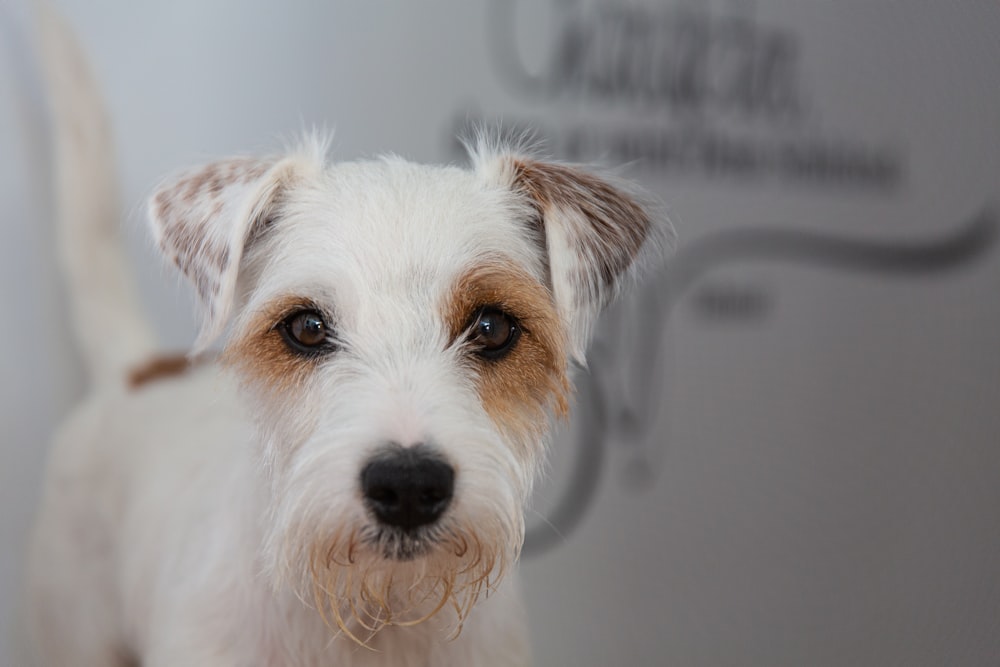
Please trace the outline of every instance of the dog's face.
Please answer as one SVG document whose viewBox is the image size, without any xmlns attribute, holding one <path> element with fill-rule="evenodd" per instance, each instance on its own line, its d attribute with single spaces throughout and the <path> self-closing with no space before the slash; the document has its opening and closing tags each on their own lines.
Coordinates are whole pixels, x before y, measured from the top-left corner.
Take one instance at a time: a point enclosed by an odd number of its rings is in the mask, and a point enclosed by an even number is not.
<svg viewBox="0 0 1000 667">
<path fill-rule="evenodd" d="M 459 624 L 484 587 L 494 585 L 516 557 L 523 538 L 523 507 L 540 464 L 551 416 L 567 410 L 569 361 L 582 357 L 595 317 L 616 290 L 651 233 L 651 220 L 629 194 L 577 169 L 483 148 L 474 152 L 474 169 L 418 166 L 395 158 L 326 166 L 319 148 L 283 159 L 222 161 L 181 175 L 163 186 L 151 200 L 150 210 L 160 247 L 196 285 L 205 313 L 201 347 L 229 330 L 223 359 L 241 378 L 259 430 L 261 469 L 268 489 L 262 562 L 277 585 L 290 584 L 347 633 L 362 641 L 384 624 L 414 622 L 445 608 Z"/>
</svg>

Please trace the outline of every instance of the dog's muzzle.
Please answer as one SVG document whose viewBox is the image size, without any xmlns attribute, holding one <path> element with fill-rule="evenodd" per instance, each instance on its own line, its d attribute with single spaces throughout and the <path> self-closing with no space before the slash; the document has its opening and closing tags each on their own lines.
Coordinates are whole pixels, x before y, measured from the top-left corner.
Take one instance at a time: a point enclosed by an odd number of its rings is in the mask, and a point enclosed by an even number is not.
<svg viewBox="0 0 1000 667">
<path fill-rule="evenodd" d="M 360 481 L 365 503 L 380 523 L 406 532 L 410 532 L 438 521 L 445 512 L 453 496 L 455 473 L 453 467 L 424 443 L 406 448 L 394 443 L 373 457 L 362 469 Z"/>
</svg>

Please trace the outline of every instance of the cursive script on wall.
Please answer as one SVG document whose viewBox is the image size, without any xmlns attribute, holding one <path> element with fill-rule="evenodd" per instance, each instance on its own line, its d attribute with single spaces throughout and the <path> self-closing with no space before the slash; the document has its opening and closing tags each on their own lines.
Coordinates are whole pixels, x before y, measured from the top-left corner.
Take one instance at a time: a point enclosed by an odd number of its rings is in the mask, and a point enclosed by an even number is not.
<svg viewBox="0 0 1000 667">
<path fill-rule="evenodd" d="M 500 72 L 515 92 L 533 97 L 597 100 L 633 106 L 638 105 L 700 115 L 713 113 L 786 120 L 801 115 L 803 103 L 798 71 L 800 47 L 797 36 L 789 30 L 761 25 L 752 15 L 733 13 L 715 15 L 701 5 L 645 7 L 622 3 L 585 3 L 578 0 L 550 0 L 554 21 L 549 51 L 535 73 L 527 67 L 516 38 L 518 3 L 506 0 L 492 0 L 490 33 L 494 58 Z M 532 3 L 529 10 L 537 13 L 538 3 Z"/>
</svg>

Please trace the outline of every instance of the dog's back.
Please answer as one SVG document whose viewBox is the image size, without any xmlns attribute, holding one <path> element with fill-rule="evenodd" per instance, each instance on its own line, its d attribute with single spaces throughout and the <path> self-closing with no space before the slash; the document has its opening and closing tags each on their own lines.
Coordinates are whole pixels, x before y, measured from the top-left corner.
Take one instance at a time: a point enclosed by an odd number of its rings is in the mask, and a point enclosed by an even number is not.
<svg viewBox="0 0 1000 667">
<path fill-rule="evenodd" d="M 204 514 L 205 508 L 185 506 L 211 495 L 203 487 L 221 487 L 254 472 L 234 469 L 241 458 L 231 451 L 249 440 L 242 426 L 248 422 L 225 379 L 210 367 L 133 389 L 122 380 L 119 388 L 110 387 L 90 395 L 61 429 L 53 444 L 38 521 L 30 550 L 28 619 L 38 665 L 131 665 L 132 647 L 148 641 L 142 630 L 156 624 L 153 601 L 169 594 L 169 569 L 146 570 L 159 560 L 149 554 L 172 552 L 184 556 L 174 567 L 195 569 L 200 558 L 208 559 L 217 541 L 237 542 L 237 537 L 178 523 L 179 518 Z"/>
</svg>

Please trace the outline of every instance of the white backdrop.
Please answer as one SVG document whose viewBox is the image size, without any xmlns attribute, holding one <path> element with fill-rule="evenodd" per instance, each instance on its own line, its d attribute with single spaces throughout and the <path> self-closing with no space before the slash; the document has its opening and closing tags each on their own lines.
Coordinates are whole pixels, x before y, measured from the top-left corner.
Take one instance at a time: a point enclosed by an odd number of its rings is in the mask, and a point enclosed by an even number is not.
<svg viewBox="0 0 1000 667">
<path fill-rule="evenodd" d="M 206 2 L 136 3 L 62 0 L 104 84 L 118 138 L 126 224 L 140 287 L 165 348 L 182 350 L 194 336 L 188 295 L 151 254 L 139 214 L 144 195 L 164 172 L 210 157 L 278 145 L 307 126 L 335 127 L 334 158 L 345 159 L 392 151 L 419 161 L 458 161 L 454 134 L 474 120 L 535 127 L 557 157 L 620 164 L 667 203 L 681 238 L 673 263 L 606 322 L 579 399 L 587 406 L 556 445 L 549 479 L 539 490 L 523 572 L 538 665 L 996 665 L 1000 660 L 1000 252 L 991 235 L 1000 166 L 1000 6 L 993 2 L 719 2 L 592 0 L 287 3 Z M 48 435 L 82 386 L 65 325 L 50 237 L 44 102 L 34 72 L 24 2 L 0 3 L 0 231 L 0 541 L 0 649 L 14 630 L 23 549 Z"/>
</svg>

